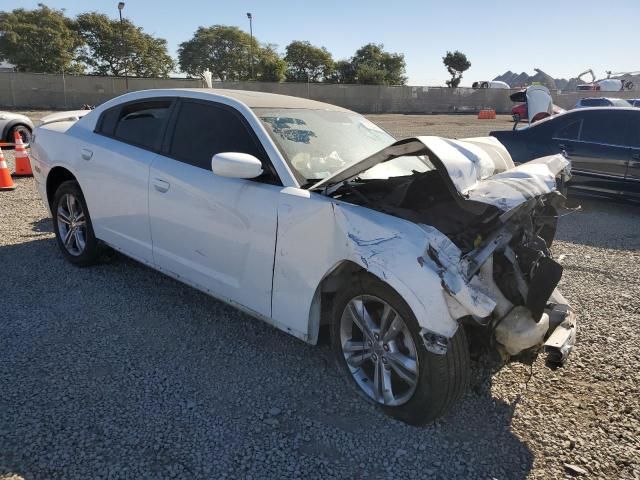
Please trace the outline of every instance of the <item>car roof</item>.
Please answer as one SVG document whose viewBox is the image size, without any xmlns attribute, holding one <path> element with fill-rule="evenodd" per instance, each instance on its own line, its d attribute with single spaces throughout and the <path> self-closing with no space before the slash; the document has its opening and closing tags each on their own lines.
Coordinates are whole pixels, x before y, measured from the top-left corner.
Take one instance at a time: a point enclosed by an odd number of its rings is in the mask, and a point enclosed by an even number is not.
<svg viewBox="0 0 640 480">
<path fill-rule="evenodd" d="M 152 92 L 159 95 L 169 95 L 179 93 L 185 93 L 188 95 L 178 95 L 189 97 L 188 93 L 197 93 L 199 98 L 202 98 L 202 94 L 210 94 L 213 100 L 222 97 L 240 102 L 251 108 L 271 108 L 324 110 L 349 112 L 350 111 L 338 106 L 305 98 L 271 93 L 248 90 L 238 90 L 218 88 L 178 88 L 172 89 L 145 90 L 131 93 L 140 93 L 145 92 L 145 96 Z"/>
</svg>

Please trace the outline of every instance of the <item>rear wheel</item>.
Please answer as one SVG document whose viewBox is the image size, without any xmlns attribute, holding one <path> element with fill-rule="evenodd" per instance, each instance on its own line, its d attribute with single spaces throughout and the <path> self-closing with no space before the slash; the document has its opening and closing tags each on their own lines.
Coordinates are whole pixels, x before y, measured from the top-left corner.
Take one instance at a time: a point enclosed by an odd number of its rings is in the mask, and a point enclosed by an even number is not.
<svg viewBox="0 0 640 480">
<path fill-rule="evenodd" d="M 469 368 L 469 352 L 464 330 L 460 328 L 449 342 L 447 353 L 442 356 L 426 351 L 417 320 L 404 300 L 391 288 L 376 278 L 369 275 L 359 275 L 351 285 L 338 293 L 334 301 L 332 332 L 332 346 L 339 369 L 343 371 L 348 381 L 366 399 L 378 405 L 388 414 L 408 423 L 418 425 L 432 421 L 446 413 L 463 394 L 468 384 Z"/>
<path fill-rule="evenodd" d="M 52 205 L 53 223 L 57 241 L 62 253 L 69 262 L 79 266 L 88 266 L 97 262 L 100 252 L 99 244 L 94 233 L 85 199 L 77 182 L 72 180 L 63 182 L 56 191 Z"/>
</svg>

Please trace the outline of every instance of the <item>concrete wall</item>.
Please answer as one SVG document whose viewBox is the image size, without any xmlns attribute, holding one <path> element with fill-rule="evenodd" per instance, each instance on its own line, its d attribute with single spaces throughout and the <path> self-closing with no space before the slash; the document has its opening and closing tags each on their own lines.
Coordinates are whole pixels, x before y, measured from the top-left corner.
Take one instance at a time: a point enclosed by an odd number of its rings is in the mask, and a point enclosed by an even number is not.
<svg viewBox="0 0 640 480">
<path fill-rule="evenodd" d="M 509 113 L 513 104 L 508 97 L 513 91 L 494 89 L 475 90 L 468 88 L 452 89 L 441 87 L 380 86 L 289 83 L 237 82 L 222 82 L 214 84 L 215 88 L 226 88 L 262 91 L 304 97 L 338 105 L 363 113 L 474 113 L 483 108 L 493 108 L 499 113 Z M 51 109 L 75 109 L 85 104 L 96 105 L 126 92 L 124 77 L 79 76 L 18 73 L 0 73 L 0 107 Z M 129 78 L 129 90 L 160 88 L 200 88 L 203 82 L 195 79 L 157 79 Z M 555 103 L 564 108 L 571 108 L 580 97 L 592 96 L 597 92 L 571 92 L 565 93 L 553 92 Z M 629 98 L 640 97 L 640 92 L 606 92 L 601 95 Z"/>
</svg>

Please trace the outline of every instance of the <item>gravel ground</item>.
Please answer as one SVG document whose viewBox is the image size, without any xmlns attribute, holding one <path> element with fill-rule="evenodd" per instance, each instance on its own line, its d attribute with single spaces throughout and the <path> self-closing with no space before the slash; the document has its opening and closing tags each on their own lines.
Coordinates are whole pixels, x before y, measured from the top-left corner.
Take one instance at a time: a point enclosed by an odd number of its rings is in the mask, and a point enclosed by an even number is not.
<svg viewBox="0 0 640 480">
<path fill-rule="evenodd" d="M 489 360 L 474 361 L 472 388 L 454 411 L 431 426 L 417 429 L 392 420 L 356 396 L 334 370 L 327 343 L 313 347 L 120 255 L 91 269 L 78 269 L 64 262 L 55 245 L 51 223 L 30 179 L 16 179 L 17 191 L 0 193 L 0 300 L 0 479 L 111 478 L 331 478 L 395 478 L 546 479 L 576 476 L 566 464 L 582 469 L 586 478 L 640 478 L 640 252 L 640 207 L 586 198 L 573 198 L 583 209 L 562 218 L 554 252 L 566 269 L 561 287 L 580 317 L 579 344 L 564 369 L 547 370 L 541 357 L 531 366 L 513 363 L 496 372 Z M 370 117 L 398 136 L 421 133 L 469 136 L 486 134 L 492 128 L 511 128 L 506 118 L 483 122 L 469 116 L 380 116 Z"/>
</svg>

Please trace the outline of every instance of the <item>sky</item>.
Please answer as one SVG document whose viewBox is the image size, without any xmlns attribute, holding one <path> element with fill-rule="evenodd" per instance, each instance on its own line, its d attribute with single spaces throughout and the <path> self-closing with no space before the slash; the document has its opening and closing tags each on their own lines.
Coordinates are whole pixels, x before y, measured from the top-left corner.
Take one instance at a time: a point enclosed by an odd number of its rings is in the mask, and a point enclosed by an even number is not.
<svg viewBox="0 0 640 480">
<path fill-rule="evenodd" d="M 512 0 L 458 0 L 454 2 L 425 0 L 269 0 L 183 0 L 171 2 L 163 0 L 127 0 L 123 15 L 148 32 L 167 40 L 170 53 L 176 58 L 179 44 L 190 38 L 198 27 L 218 24 L 233 25 L 249 31 L 247 12 L 253 13 L 253 33 L 260 42 L 277 44 L 280 52 L 293 40 L 305 40 L 328 49 L 336 60 L 350 57 L 361 46 L 369 42 L 383 43 L 387 50 L 405 54 L 409 85 L 443 85 L 448 76 L 441 59 L 447 51 L 459 50 L 466 54 L 473 66 L 463 75 L 462 86 L 469 86 L 474 81 L 491 79 L 508 70 L 533 74 L 536 67 L 556 78 L 570 78 L 591 67 L 599 78 L 605 77 L 605 69 L 616 72 L 640 70 L 640 36 L 636 30 L 640 14 L 640 0 L 617 0 L 611 2 L 588 0 L 534 0 L 527 2 Z M 18 8 L 36 8 L 38 3 L 64 10 L 69 16 L 88 11 L 96 11 L 117 17 L 117 0 L 24 0 L 16 1 L 0 0 L 0 11 Z"/>
</svg>

